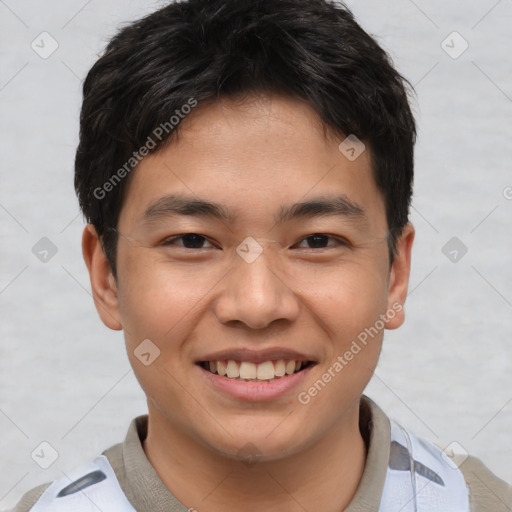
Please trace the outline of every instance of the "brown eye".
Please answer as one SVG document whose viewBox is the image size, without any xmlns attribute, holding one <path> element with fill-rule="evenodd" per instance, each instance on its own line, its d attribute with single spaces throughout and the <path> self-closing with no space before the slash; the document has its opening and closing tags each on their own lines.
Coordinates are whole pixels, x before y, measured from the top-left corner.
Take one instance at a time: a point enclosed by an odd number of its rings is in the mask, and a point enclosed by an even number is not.
<svg viewBox="0 0 512 512">
<path fill-rule="evenodd" d="M 193 233 L 189 233 L 168 239 L 162 244 L 166 246 L 175 245 L 189 249 L 202 249 L 205 242 L 208 242 L 207 238 L 201 235 Z M 179 240 L 183 243 L 174 243 Z"/>
<path fill-rule="evenodd" d="M 309 236 L 302 239 L 299 245 L 305 241 L 309 246 L 304 248 L 315 249 L 321 249 L 333 247 L 341 245 L 348 245 L 342 240 L 329 235 L 321 234 L 314 234 Z M 329 240 L 333 240 L 334 244 L 328 245 Z"/>
</svg>

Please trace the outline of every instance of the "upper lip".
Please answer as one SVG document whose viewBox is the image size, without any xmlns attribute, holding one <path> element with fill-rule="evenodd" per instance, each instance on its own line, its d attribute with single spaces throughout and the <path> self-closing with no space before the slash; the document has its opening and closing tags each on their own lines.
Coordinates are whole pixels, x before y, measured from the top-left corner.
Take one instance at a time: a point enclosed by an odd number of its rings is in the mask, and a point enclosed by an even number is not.
<svg viewBox="0 0 512 512">
<path fill-rule="evenodd" d="M 207 361 L 217 361 L 230 360 L 251 362 L 257 364 L 269 361 L 285 360 L 306 361 L 315 362 L 313 358 L 307 355 L 288 349 L 275 347 L 262 350 L 244 349 L 228 349 L 208 354 L 197 359 L 196 363 Z"/>
</svg>

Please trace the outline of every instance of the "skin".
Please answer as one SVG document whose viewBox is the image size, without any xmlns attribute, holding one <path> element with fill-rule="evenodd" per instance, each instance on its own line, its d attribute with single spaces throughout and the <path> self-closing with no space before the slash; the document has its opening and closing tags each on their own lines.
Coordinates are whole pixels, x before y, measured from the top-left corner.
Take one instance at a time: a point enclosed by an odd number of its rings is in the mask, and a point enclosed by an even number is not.
<svg viewBox="0 0 512 512">
<path fill-rule="evenodd" d="M 398 255 L 390 268 L 386 240 L 387 227 L 384 200 L 373 179 L 369 148 L 351 163 L 337 148 L 344 136 L 325 136 L 317 114 L 307 105 L 291 98 L 255 96 L 241 100 L 227 99 L 197 108 L 180 126 L 179 136 L 162 150 L 145 158 L 132 176 L 118 224 L 117 281 L 113 277 L 93 226 L 87 225 L 83 235 L 83 255 L 89 271 L 96 308 L 104 324 L 114 330 L 124 329 L 128 356 L 138 379 L 147 396 L 149 416 L 148 436 L 143 445 L 147 457 L 168 489 L 186 506 L 211 512 L 231 510 L 267 511 L 342 511 L 353 497 L 364 470 L 366 447 L 358 427 L 360 398 L 376 367 L 382 344 L 383 329 L 305 406 L 297 400 L 297 393 L 308 389 L 346 352 L 357 335 L 406 298 L 414 230 L 409 223 L 398 242 Z M 239 348 L 262 349 L 271 347 L 290 348 L 306 355 L 317 363 L 299 388 L 273 401 L 249 402 L 229 397 L 214 389 L 198 372 L 197 357 L 219 350 Z M 164 195 L 178 193 L 219 203 L 238 216 L 232 224 L 201 217 L 169 216 L 145 225 L 141 219 L 146 208 Z M 324 216 L 275 224 L 274 215 L 283 206 L 315 197 L 342 195 L 365 210 L 365 219 Z M 250 235 L 264 248 L 262 254 L 250 265 L 236 253 L 237 246 Z M 150 339 L 160 350 L 160 356 L 145 367 L 133 353 L 144 339 Z M 166 245 L 165 241 L 190 232 L 205 236 L 204 245 L 185 247 L 183 238 Z M 240 462 L 238 452 L 249 445 L 258 450 L 258 462 L 250 465 Z M 397 329 L 404 321 L 403 310 L 385 321 L 385 329 Z M 331 235 L 319 247 L 307 241 L 316 233 Z"/>
</svg>

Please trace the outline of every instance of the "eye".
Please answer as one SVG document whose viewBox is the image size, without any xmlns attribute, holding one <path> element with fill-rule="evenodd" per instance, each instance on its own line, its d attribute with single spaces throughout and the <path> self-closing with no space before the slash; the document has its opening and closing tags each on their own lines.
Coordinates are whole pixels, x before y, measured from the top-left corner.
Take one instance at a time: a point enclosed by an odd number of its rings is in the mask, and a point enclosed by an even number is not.
<svg viewBox="0 0 512 512">
<path fill-rule="evenodd" d="M 201 235 L 193 233 L 188 233 L 183 235 L 182 235 L 165 240 L 161 245 L 168 246 L 175 245 L 189 249 L 203 249 L 204 242 L 210 243 L 207 238 Z M 181 240 L 182 244 L 177 243 L 175 242 Z M 214 246 L 210 244 L 212 248 Z"/>
<path fill-rule="evenodd" d="M 300 244 L 306 241 L 309 246 L 304 248 L 317 249 L 321 249 L 333 247 L 338 246 L 346 246 L 349 244 L 342 239 L 337 238 L 329 235 L 323 234 L 313 234 L 302 239 L 299 243 Z M 325 245 L 330 240 L 334 240 L 334 245 Z"/>
</svg>

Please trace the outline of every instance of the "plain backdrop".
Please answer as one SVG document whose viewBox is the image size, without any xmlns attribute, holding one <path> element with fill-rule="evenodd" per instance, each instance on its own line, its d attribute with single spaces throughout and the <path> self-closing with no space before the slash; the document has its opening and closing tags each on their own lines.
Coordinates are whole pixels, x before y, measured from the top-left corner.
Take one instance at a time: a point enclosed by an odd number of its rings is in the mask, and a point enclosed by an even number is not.
<svg viewBox="0 0 512 512">
<path fill-rule="evenodd" d="M 511 341 L 512 315 L 512 170 L 512 61 L 512 1 L 360 0 L 348 2 L 362 26 L 379 40 L 390 53 L 397 67 L 415 86 L 414 110 L 419 124 L 414 202 L 410 217 L 417 229 L 406 323 L 399 330 L 386 333 L 381 361 L 366 393 L 397 421 L 444 447 L 454 441 L 487 464 L 500 477 L 512 483 L 512 345 Z M 109 38 L 124 23 L 143 15 L 166 3 L 137 0 L 0 0 L 0 254 L 0 510 L 12 506 L 26 490 L 55 478 L 123 439 L 131 418 L 146 412 L 146 402 L 128 363 L 122 333 L 110 331 L 98 320 L 80 247 L 83 222 L 73 188 L 73 165 L 81 100 L 81 82 Z M 51 466 L 43 470 L 30 455 L 46 447 L 48 442 L 59 455 Z M 46 263 L 37 256 L 42 247 L 49 250 Z M 58 44 L 57 50 L 45 59 L 40 54 Z"/>
</svg>

